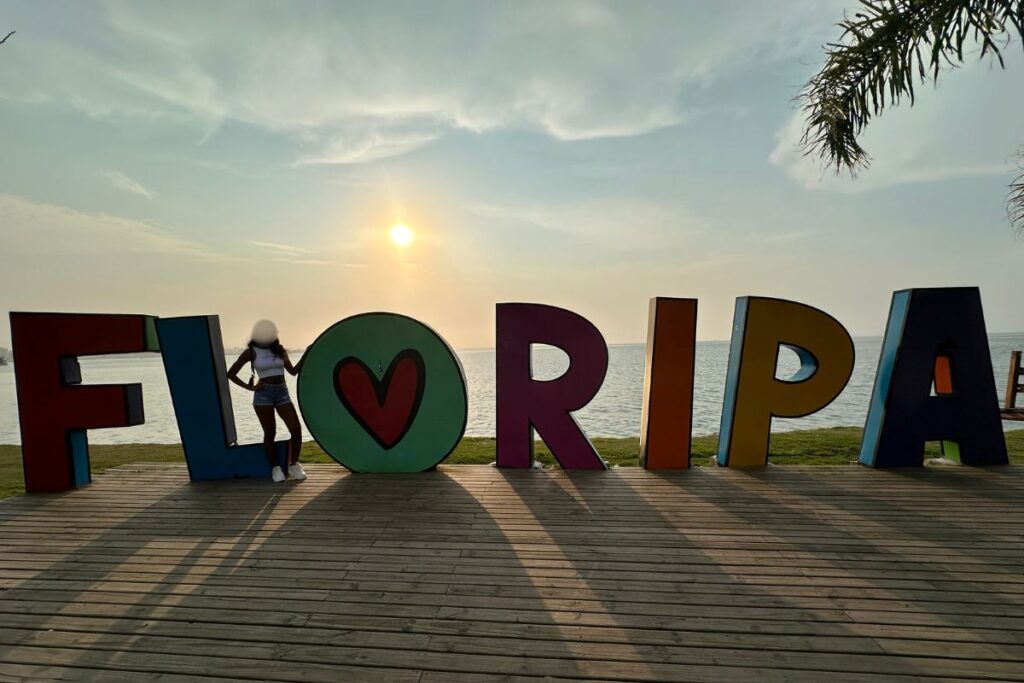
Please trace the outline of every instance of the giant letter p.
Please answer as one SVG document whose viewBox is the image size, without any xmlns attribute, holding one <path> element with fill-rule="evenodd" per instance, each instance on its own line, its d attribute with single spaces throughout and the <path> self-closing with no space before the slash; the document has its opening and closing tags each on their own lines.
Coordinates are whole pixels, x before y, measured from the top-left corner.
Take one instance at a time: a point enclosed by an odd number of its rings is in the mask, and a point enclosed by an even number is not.
<svg viewBox="0 0 1024 683">
<path fill-rule="evenodd" d="M 849 334 L 839 322 L 822 311 L 796 302 L 762 297 L 740 297 L 736 303 L 718 450 L 718 465 L 738 468 L 764 466 L 767 462 L 772 417 L 803 417 L 824 408 L 838 396 L 851 376 L 854 360 L 854 346 Z M 786 379 L 776 378 L 779 349 L 785 345 L 798 354 L 801 366 L 795 375 Z"/>
</svg>

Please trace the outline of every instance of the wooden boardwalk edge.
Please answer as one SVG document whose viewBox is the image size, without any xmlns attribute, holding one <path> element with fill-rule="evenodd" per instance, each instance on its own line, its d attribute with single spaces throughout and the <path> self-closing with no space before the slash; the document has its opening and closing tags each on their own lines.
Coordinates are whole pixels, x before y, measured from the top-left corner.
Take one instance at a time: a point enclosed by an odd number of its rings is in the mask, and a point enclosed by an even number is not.
<svg viewBox="0 0 1024 683">
<path fill-rule="evenodd" d="M 606 472 L 504 471 L 482 466 L 443 466 L 436 472 L 413 475 L 353 475 L 334 465 L 307 465 L 308 481 L 283 484 L 246 480 L 190 484 L 183 465 L 136 464 L 107 471 L 90 487 L 63 494 L 20 496 L 0 502 L 0 680 L 108 680 L 453 681 L 516 680 L 713 681 L 1024 681 L 1024 468 L 940 467 L 883 472 L 859 467 L 775 467 L 749 472 L 710 468 L 664 473 L 624 467 Z"/>
</svg>

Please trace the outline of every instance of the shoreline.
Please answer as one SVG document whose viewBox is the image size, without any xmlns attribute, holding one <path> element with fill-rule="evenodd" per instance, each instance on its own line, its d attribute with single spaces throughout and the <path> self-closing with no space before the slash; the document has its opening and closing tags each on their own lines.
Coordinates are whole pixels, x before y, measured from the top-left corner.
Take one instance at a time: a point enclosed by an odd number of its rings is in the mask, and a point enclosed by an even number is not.
<svg viewBox="0 0 1024 683">
<path fill-rule="evenodd" d="M 831 427 L 773 433 L 771 439 L 769 461 L 772 465 L 829 466 L 857 464 L 862 427 Z M 180 443 L 165 444 L 90 444 L 90 458 L 93 475 L 120 465 L 143 462 L 185 463 Z M 24 489 L 20 445 L 0 445 L 0 499 L 23 493 Z M 630 467 L 638 466 L 639 436 L 620 438 L 591 438 L 592 443 L 611 466 Z M 454 452 L 441 464 L 467 464 L 488 465 L 495 460 L 495 440 L 491 437 L 464 437 Z M 717 434 L 693 437 L 691 447 L 691 466 L 696 467 L 712 466 L 717 444 Z M 1005 432 L 1006 441 L 1011 464 L 1024 465 L 1024 429 Z M 314 442 L 304 442 L 301 462 L 337 464 Z M 546 446 L 538 441 L 535 459 L 549 467 L 555 464 Z M 939 443 L 926 444 L 925 458 L 941 458 Z"/>
</svg>

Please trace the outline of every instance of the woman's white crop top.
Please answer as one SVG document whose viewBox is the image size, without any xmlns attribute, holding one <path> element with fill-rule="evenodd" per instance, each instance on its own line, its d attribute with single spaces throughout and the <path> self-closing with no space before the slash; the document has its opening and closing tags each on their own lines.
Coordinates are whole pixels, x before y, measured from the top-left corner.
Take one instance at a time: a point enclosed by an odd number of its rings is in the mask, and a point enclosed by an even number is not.
<svg viewBox="0 0 1024 683">
<path fill-rule="evenodd" d="M 285 374 L 284 363 L 284 358 L 275 355 L 270 349 L 262 348 L 254 345 L 252 348 L 254 356 L 252 362 L 253 367 L 260 379 L 275 376 L 282 376 Z"/>
</svg>

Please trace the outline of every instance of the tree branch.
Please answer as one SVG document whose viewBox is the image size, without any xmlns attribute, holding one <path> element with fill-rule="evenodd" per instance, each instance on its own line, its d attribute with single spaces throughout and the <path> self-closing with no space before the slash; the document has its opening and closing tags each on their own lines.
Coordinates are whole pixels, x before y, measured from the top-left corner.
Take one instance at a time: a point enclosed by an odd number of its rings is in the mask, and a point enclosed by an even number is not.
<svg viewBox="0 0 1024 683">
<path fill-rule="evenodd" d="M 0 44 L 2 44 L 7 41 L 8 37 L 9 38 L 17 32 L 13 30 L 11 30 L 1 41 L 0 39 Z"/>
<path fill-rule="evenodd" d="M 964 47 L 969 38 L 981 46 L 980 57 L 992 56 L 1003 66 L 1001 48 L 1006 46 L 1013 30 L 1024 39 L 1024 0 L 860 0 L 860 9 L 839 24 L 842 32 L 839 42 L 826 45 L 827 59 L 821 71 L 810 80 L 798 97 L 807 118 L 801 142 L 806 154 L 820 157 L 838 172 L 846 170 L 853 174 L 868 165 L 870 157 L 857 139 L 872 118 L 903 99 L 915 100 L 914 86 L 918 82 L 936 81 L 942 69 L 957 66 L 964 62 Z"/>
</svg>

